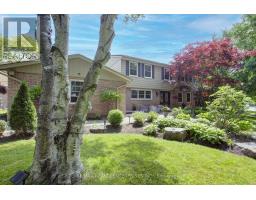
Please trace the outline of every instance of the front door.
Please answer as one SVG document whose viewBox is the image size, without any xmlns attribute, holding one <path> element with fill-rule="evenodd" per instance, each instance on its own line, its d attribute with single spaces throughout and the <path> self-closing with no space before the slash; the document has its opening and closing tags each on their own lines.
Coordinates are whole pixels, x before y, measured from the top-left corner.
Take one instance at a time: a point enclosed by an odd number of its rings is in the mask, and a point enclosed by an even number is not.
<svg viewBox="0 0 256 200">
<path fill-rule="evenodd" d="M 170 106 L 170 92 L 166 91 L 160 91 L 160 104 L 163 105 Z"/>
</svg>

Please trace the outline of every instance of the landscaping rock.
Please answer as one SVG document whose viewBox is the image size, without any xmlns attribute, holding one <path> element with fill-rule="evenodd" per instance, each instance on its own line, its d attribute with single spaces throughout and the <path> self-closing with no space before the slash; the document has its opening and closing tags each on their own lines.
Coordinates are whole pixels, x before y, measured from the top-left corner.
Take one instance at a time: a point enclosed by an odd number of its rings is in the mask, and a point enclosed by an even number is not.
<svg viewBox="0 0 256 200">
<path fill-rule="evenodd" d="M 243 152 L 241 153 L 249 157 L 256 159 L 256 143 L 254 142 L 245 142 L 241 143 L 236 143 L 234 144 L 234 148 L 237 149 L 237 148 L 241 150 L 239 151 Z"/>
<path fill-rule="evenodd" d="M 164 129 L 164 132 L 163 139 L 170 140 L 183 141 L 187 136 L 187 134 L 186 129 L 182 128 L 176 128 L 168 127 Z"/>
</svg>

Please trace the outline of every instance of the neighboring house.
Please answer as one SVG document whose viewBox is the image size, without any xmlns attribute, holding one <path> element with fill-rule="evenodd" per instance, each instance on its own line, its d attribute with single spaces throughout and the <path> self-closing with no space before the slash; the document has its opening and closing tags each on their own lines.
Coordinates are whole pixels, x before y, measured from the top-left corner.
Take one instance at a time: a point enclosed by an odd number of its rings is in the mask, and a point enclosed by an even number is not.
<svg viewBox="0 0 256 200">
<path fill-rule="evenodd" d="M 98 115 L 106 115 L 108 111 L 109 106 L 107 104 L 100 101 L 100 95 L 103 90 L 107 89 L 111 89 L 116 90 L 120 92 L 122 97 L 120 102 L 116 102 L 115 106 L 124 112 L 126 111 L 126 87 L 130 80 L 130 79 L 118 72 L 111 69 L 107 67 L 104 67 L 100 76 L 97 88 L 91 100 L 92 109 L 88 115 L 90 117 L 94 117 Z M 7 71 L 8 75 L 8 108 L 10 108 L 14 97 L 19 89 L 20 83 L 23 80 L 27 81 L 30 86 L 40 85 L 41 77 L 41 66 L 39 61 L 27 61 L 25 62 L 14 63 L 4 64 L 0 65 L 0 70 Z M 70 99 L 70 109 L 74 108 L 74 105 L 77 99 L 83 80 L 89 69 L 92 63 L 92 60 L 86 57 L 79 54 L 69 55 L 69 69 L 70 91 L 71 98 Z"/>
<path fill-rule="evenodd" d="M 7 93 L 5 94 L 0 93 L 0 108 L 2 109 L 6 109 L 8 104 L 7 101 L 8 103 L 7 97 Z M 6 72 L 2 71 L 4 72 L 0 73 L 0 85 L 5 87 L 7 90 L 8 86 L 8 78 L 3 74 L 6 74 Z"/>
<path fill-rule="evenodd" d="M 139 110 L 143 110 L 152 106 L 162 105 L 166 105 L 170 107 L 185 106 L 189 106 L 193 107 L 195 104 L 195 96 L 196 90 L 192 77 L 187 76 L 185 77 L 171 77 L 169 73 L 169 68 L 167 64 L 161 63 L 140 58 L 133 57 L 124 55 L 113 55 L 107 65 L 116 71 L 132 79 L 127 85 L 126 92 L 126 111 Z"/>
</svg>

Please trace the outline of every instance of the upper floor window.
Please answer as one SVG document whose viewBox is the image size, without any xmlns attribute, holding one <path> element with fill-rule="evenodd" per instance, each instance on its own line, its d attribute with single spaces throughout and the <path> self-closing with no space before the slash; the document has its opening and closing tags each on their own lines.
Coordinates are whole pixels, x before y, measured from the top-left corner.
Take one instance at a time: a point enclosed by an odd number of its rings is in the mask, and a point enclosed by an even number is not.
<svg viewBox="0 0 256 200">
<path fill-rule="evenodd" d="M 164 80 L 170 80 L 170 74 L 168 68 L 165 68 L 164 71 Z"/>
<path fill-rule="evenodd" d="M 130 62 L 130 68 L 129 66 L 130 70 L 130 73 L 129 74 L 133 76 L 138 76 L 138 64 L 134 62 Z"/>
<path fill-rule="evenodd" d="M 70 101 L 71 103 L 75 103 L 77 101 L 79 94 L 80 91 L 82 87 L 83 83 L 83 81 L 71 81 L 71 87 L 70 91 L 71 93 L 71 97 Z"/>
<path fill-rule="evenodd" d="M 148 78 L 152 78 L 152 65 L 145 65 L 144 70 L 144 77 Z"/>
</svg>

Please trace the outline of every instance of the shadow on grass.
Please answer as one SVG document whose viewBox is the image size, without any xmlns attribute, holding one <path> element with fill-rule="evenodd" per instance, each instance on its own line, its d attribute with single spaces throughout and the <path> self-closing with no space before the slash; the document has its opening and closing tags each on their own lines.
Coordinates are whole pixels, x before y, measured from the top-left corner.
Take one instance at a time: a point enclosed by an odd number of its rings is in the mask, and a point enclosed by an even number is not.
<svg viewBox="0 0 256 200">
<path fill-rule="evenodd" d="M 6 143 L 8 142 L 12 142 L 20 140 L 28 140 L 34 137 L 34 134 L 25 135 L 21 135 L 11 134 L 13 135 L 1 137 L 0 140 L 0 144 Z"/>
<path fill-rule="evenodd" d="M 85 184 L 134 184 L 138 185 L 151 184 L 159 184 L 157 185 L 166 184 L 178 184 L 179 181 L 175 175 L 175 173 L 171 174 L 157 159 L 159 155 L 163 150 L 161 146 L 149 140 L 145 141 L 140 139 L 132 139 L 127 141 L 121 142 L 121 144 L 111 146 L 112 152 L 104 151 L 104 145 L 101 141 L 96 141 L 88 143 L 86 148 L 88 153 L 87 157 L 90 158 L 94 157 L 95 158 L 98 156 L 99 161 L 94 165 L 86 169 L 87 173 L 89 172 L 89 176 L 87 174 L 85 180 Z"/>
</svg>

